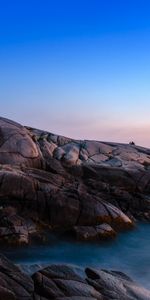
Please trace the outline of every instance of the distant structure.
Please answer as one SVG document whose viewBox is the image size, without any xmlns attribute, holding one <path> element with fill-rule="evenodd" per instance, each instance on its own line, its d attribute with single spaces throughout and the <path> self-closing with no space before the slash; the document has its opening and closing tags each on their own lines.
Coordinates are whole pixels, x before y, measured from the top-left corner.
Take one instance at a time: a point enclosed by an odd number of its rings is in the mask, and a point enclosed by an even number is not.
<svg viewBox="0 0 150 300">
<path fill-rule="evenodd" d="M 134 145 L 136 144 L 132 141 L 130 141 L 129 143 L 130 145 Z"/>
</svg>

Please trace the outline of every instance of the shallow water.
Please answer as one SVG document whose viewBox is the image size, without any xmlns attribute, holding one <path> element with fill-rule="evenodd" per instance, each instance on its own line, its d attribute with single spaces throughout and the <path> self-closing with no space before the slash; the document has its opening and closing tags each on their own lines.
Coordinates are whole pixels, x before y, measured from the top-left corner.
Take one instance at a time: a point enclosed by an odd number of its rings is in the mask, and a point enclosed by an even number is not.
<svg viewBox="0 0 150 300">
<path fill-rule="evenodd" d="M 122 233 L 114 240 L 108 243 L 95 244 L 79 243 L 59 240 L 57 237 L 51 237 L 50 243 L 47 245 L 37 245 L 15 249 L 6 249 L 2 251 L 6 256 L 16 263 L 23 264 L 35 264 L 68 263 L 86 266 L 91 266 L 117 270 L 121 270 L 146 287 L 150 289 L 150 224 L 139 224 L 134 230 Z"/>
</svg>

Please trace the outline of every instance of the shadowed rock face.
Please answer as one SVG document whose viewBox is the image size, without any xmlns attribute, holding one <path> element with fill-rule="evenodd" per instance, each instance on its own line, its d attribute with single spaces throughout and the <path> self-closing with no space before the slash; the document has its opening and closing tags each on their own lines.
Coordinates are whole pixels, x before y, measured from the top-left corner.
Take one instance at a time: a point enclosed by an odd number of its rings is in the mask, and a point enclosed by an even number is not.
<svg viewBox="0 0 150 300">
<path fill-rule="evenodd" d="M 85 240 L 99 240 L 115 236 L 117 231 L 132 227 L 134 219 L 142 219 L 150 220 L 150 200 L 149 196 L 150 186 L 150 150 L 134 145 L 121 144 L 92 141 L 82 141 L 70 139 L 47 132 L 23 126 L 7 119 L 0 118 L 0 241 L 20 243 L 29 243 L 30 237 L 41 229 L 41 223 L 52 229 L 70 232 L 75 235 L 78 239 Z"/>
<path fill-rule="evenodd" d="M 29 299 L 34 299 L 32 298 L 34 291 L 34 284 L 32 279 L 28 276 L 22 272 L 21 272 L 19 268 L 5 258 L 4 256 L 0 255 L 0 299 L 10 300 Z"/>
<path fill-rule="evenodd" d="M 42 269 L 32 275 L 32 278 L 21 271 L 22 270 L 13 264 L 0 254 L 0 299 L 11 300 L 19 300 L 23 299 L 34 300 L 68 300 L 108 300 L 112 299 L 119 300 L 150 300 L 150 292 L 140 286 L 123 273 L 114 271 L 86 268 L 85 270 L 76 266 L 64 265 L 52 265 Z"/>
</svg>

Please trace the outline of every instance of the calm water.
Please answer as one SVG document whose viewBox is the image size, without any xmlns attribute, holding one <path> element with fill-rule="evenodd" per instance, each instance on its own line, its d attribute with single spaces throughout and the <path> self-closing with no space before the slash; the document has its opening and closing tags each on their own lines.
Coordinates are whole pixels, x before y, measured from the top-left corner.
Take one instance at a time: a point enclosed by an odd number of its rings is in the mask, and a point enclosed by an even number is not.
<svg viewBox="0 0 150 300">
<path fill-rule="evenodd" d="M 27 264 L 32 264 L 63 263 L 67 263 L 76 264 L 84 266 L 91 266 L 111 269 L 120 270 L 131 276 L 146 287 L 150 289 L 150 224 L 139 224 L 137 228 L 132 231 L 121 233 L 115 241 L 107 243 L 101 244 L 84 244 L 74 242 L 62 241 L 58 240 L 56 237 L 52 237 L 49 245 L 39 245 L 16 249 L 9 249 L 2 251 L 5 255 L 16 263 Z"/>
</svg>

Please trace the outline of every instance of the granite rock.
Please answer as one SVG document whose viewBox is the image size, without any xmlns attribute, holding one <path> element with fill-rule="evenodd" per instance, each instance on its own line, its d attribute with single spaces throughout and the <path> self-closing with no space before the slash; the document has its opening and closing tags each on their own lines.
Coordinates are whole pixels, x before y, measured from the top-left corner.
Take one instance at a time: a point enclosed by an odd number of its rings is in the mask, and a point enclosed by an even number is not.
<svg viewBox="0 0 150 300">
<path fill-rule="evenodd" d="M 52 230 L 59 229 L 67 232 L 73 228 L 79 228 L 88 226 L 94 235 L 96 226 L 100 226 L 104 223 L 110 226 L 116 234 L 119 230 L 131 228 L 135 220 L 150 220 L 150 150 L 139 146 L 128 144 L 120 144 L 108 142 L 74 140 L 45 131 L 23 126 L 15 122 L 4 118 L 0 118 L 0 213 L 7 212 L 6 207 L 13 207 L 16 211 L 16 217 L 11 218 L 6 214 L 5 218 L 6 222 L 0 222 L 0 240 L 11 241 L 15 236 L 19 243 L 29 243 L 31 233 L 27 227 L 28 220 L 34 224 L 35 232 L 40 223 Z M 13 218 L 16 218 L 16 224 L 11 223 Z M 99 230 L 99 237 L 103 238 Z M 23 223 L 18 221 L 24 219 Z"/>
<path fill-rule="evenodd" d="M 30 300 L 49 300 L 51 299 L 56 300 L 60 299 L 61 300 L 108 300 L 112 299 L 119 300 L 150 300 L 150 291 L 144 288 L 135 282 L 128 276 L 121 272 L 89 268 L 81 268 L 77 266 L 67 265 L 50 265 L 37 271 L 31 276 L 25 273 L 17 266 L 12 263 L 6 258 L 0 254 L 0 299 L 11 300 L 21 300 L 25 299 Z"/>
</svg>

